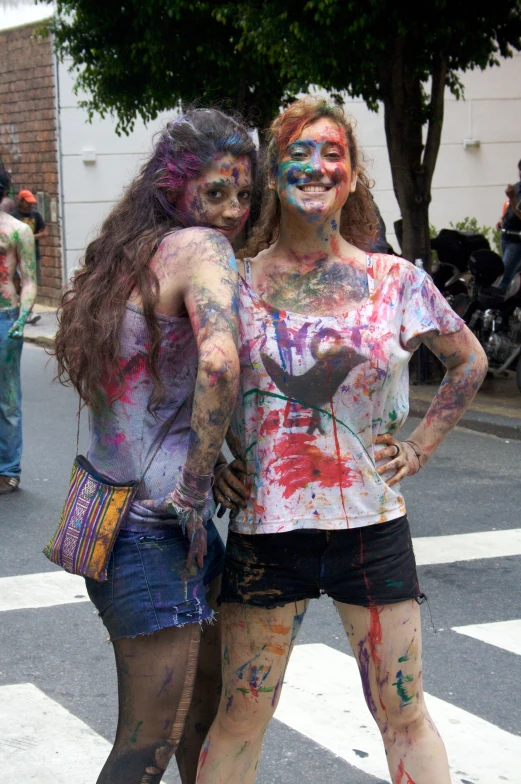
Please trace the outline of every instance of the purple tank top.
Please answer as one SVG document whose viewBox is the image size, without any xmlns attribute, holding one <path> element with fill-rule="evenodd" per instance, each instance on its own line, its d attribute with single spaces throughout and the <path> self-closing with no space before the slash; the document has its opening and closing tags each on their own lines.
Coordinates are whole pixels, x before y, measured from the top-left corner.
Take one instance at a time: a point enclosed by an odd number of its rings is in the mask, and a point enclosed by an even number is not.
<svg viewBox="0 0 521 784">
<path fill-rule="evenodd" d="M 117 482 L 139 479 L 152 456 L 152 462 L 145 475 L 122 529 L 140 531 L 163 526 L 170 516 L 153 512 L 142 507 L 139 500 L 162 498 L 174 489 L 181 475 L 188 449 L 193 399 L 198 363 L 197 345 L 189 318 L 155 314 L 162 334 L 158 364 L 159 373 L 164 387 L 164 399 L 151 413 L 147 408 L 154 389 L 153 382 L 146 368 L 148 338 L 145 319 L 140 308 L 127 303 L 119 334 L 120 349 L 118 358 L 119 370 L 124 379 L 124 394 L 110 407 L 102 407 L 100 412 L 89 411 L 90 441 L 87 457 L 96 469 Z M 214 501 L 209 497 L 204 516 L 206 520 L 214 511 Z M 157 453 L 153 456 L 164 434 L 164 438 Z M 105 387 L 104 395 L 111 391 Z"/>
</svg>

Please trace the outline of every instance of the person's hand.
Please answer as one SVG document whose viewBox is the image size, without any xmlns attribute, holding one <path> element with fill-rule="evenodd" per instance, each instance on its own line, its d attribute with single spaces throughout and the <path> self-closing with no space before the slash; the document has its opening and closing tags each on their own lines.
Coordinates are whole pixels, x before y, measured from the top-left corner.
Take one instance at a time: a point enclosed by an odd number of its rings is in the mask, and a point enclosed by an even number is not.
<svg viewBox="0 0 521 784">
<path fill-rule="evenodd" d="M 190 570 L 194 560 L 199 568 L 203 568 L 204 564 L 204 559 L 207 553 L 207 532 L 200 515 L 194 509 L 188 520 L 187 518 L 185 531 L 190 545 L 186 563 L 187 570 Z"/>
<path fill-rule="evenodd" d="M 15 339 L 19 339 L 23 338 L 24 328 L 25 322 L 20 319 L 15 321 L 11 328 L 10 328 L 8 332 L 8 336 Z"/>
<path fill-rule="evenodd" d="M 168 495 L 158 499 L 150 500 L 140 500 L 139 504 L 147 509 L 157 512 L 168 513 L 172 515 L 172 525 L 180 525 L 184 527 L 184 531 L 190 544 L 186 564 L 188 571 L 192 566 L 194 559 L 199 569 L 204 567 L 204 558 L 207 553 L 207 534 L 200 511 L 182 504 L 175 490 Z M 166 519 L 161 523 L 167 526 L 169 521 Z"/>
<path fill-rule="evenodd" d="M 407 476 L 412 476 L 418 472 L 421 468 L 420 459 L 414 448 L 407 442 L 402 442 L 395 439 L 390 433 L 377 436 L 375 443 L 385 447 L 374 454 L 375 463 L 381 460 L 387 461 L 376 469 L 379 475 L 395 472 L 393 476 L 385 480 L 388 486 L 392 486 L 400 481 Z"/>
<path fill-rule="evenodd" d="M 217 465 L 214 470 L 215 480 L 213 489 L 215 501 L 225 508 L 230 509 L 232 513 L 237 514 L 240 509 L 246 507 L 250 493 L 245 484 L 246 474 L 246 467 L 244 463 L 240 458 L 237 458 L 229 464 L 223 463 Z"/>
<path fill-rule="evenodd" d="M 515 189 L 513 184 L 508 184 L 505 190 L 505 193 L 509 199 L 513 199 L 515 195 Z"/>
<path fill-rule="evenodd" d="M 500 219 L 496 224 L 496 230 L 500 231 L 502 229 L 503 225 L 503 219 Z"/>
</svg>

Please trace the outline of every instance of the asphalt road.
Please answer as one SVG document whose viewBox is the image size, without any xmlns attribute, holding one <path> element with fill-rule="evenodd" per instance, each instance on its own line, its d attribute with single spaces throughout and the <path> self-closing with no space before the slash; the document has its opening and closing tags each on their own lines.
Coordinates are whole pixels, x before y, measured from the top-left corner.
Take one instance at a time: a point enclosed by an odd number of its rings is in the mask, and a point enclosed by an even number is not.
<svg viewBox="0 0 521 784">
<path fill-rule="evenodd" d="M 497 555 L 495 539 L 521 526 L 521 443 L 457 429 L 434 457 L 426 470 L 404 486 L 413 537 L 431 537 L 419 574 L 422 589 L 430 599 L 422 609 L 424 644 L 424 682 L 426 691 L 439 701 L 439 710 L 462 736 L 456 751 L 463 760 L 453 772 L 453 782 L 493 784 L 502 781 L 521 784 L 520 767 L 517 780 L 505 759 L 521 749 L 521 706 L 518 693 L 521 676 L 521 595 L 520 582 L 521 548 L 509 545 Z M 116 684 L 111 647 L 106 641 L 106 633 L 89 601 L 0 612 L 0 727 L 12 725 L 18 706 L 1 698 L 3 685 L 32 684 L 105 740 L 112 740 L 116 722 Z M 0 610 L 3 579 L 55 570 L 40 552 L 57 525 L 75 451 L 77 401 L 71 390 L 52 383 L 53 370 L 43 349 L 26 343 L 23 359 L 24 421 L 24 451 L 21 491 L 0 499 Z M 374 776 L 370 755 L 359 747 L 352 754 L 335 754 L 323 727 L 302 731 L 297 694 L 294 711 L 290 704 L 286 713 L 296 719 L 274 720 L 267 733 L 258 784 L 307 784 L 322 778 L 330 784 L 375 784 L 391 780 L 383 773 Z M 299 654 L 318 657 L 316 675 L 319 684 L 321 656 L 325 662 L 336 652 L 351 655 L 331 600 L 324 598 L 311 604 L 299 640 Z M 492 544 L 489 551 L 472 556 L 475 537 L 456 541 L 442 563 L 436 552 L 448 535 L 483 533 Z M 473 745 L 482 731 L 484 744 L 489 742 L 494 775 L 472 769 Z M 347 720 L 345 734 L 350 734 L 350 721 L 371 725 L 371 716 L 362 709 L 360 716 Z M 10 771 L 3 781 L 44 781 L 37 773 L 21 778 Z M 486 642 L 469 633 L 453 631 L 460 626 L 484 629 Z M 322 696 L 317 687 L 309 703 L 310 722 Z M 44 782 L 78 781 L 75 770 L 68 769 L 67 778 L 47 777 Z M 496 731 L 507 752 L 492 748 Z M 23 741 L 13 739 L 8 751 L 15 755 Z M 0 761 L 9 764 L 9 753 L 2 754 L 2 736 L 0 730 Z M 86 417 L 83 417 L 81 447 L 85 447 Z M 505 638 L 502 622 L 512 622 Z M 167 781 L 178 781 L 172 771 Z M 319 644 L 328 648 L 305 648 Z M 403 429 L 412 429 L 413 419 Z"/>
</svg>

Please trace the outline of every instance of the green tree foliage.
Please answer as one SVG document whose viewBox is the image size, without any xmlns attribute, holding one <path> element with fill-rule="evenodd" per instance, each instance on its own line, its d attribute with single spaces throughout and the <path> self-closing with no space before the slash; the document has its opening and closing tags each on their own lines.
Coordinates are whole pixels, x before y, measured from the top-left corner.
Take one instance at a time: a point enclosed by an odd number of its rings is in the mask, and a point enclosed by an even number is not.
<svg viewBox="0 0 521 784">
<path fill-rule="evenodd" d="M 129 129 L 136 114 L 150 120 L 162 109 L 197 99 L 206 102 L 224 99 L 247 114 L 257 110 L 256 122 L 262 129 L 286 99 L 315 85 L 340 97 L 343 92 L 362 97 L 372 110 L 383 104 L 386 136 L 395 193 L 404 219 L 402 253 L 408 258 L 430 259 L 428 210 L 431 199 L 431 186 L 441 138 L 445 89 L 461 98 L 460 71 L 497 65 L 499 55 L 507 57 L 521 48 L 521 0 L 475 0 L 471 3 L 439 0 L 413 5 L 386 0 L 250 0 L 246 2 L 193 2 L 172 0 L 105 0 L 101 11 L 98 0 L 56 0 L 59 16 L 51 26 L 59 52 L 72 58 L 73 65 L 83 68 L 76 82 L 92 96 L 86 103 L 90 111 L 113 111 L 118 115 L 121 129 Z"/>
<path fill-rule="evenodd" d="M 185 2 L 177 0 L 94 0 L 56 0 L 56 17 L 43 30 L 53 34 L 55 47 L 60 57 L 69 59 L 76 74 L 76 90 L 88 94 L 80 103 L 91 115 L 111 113 L 117 117 L 117 132 L 130 132 L 137 116 L 148 122 L 161 111 L 194 101 L 204 105 L 222 103 L 224 108 L 241 112 L 253 125 L 264 127 L 278 112 L 285 89 L 282 74 L 265 57 L 243 44 L 239 47 L 240 32 L 234 20 L 216 16 L 219 5 L 214 2 Z"/>
</svg>

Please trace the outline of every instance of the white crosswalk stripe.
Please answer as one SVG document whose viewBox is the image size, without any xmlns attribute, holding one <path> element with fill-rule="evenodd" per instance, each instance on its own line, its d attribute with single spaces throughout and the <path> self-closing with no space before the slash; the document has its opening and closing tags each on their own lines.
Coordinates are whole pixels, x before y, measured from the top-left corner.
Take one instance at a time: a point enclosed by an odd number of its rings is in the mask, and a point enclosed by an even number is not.
<svg viewBox="0 0 521 784">
<path fill-rule="evenodd" d="M 389 774 L 381 738 L 365 704 L 360 678 L 354 658 L 323 644 L 297 645 L 289 662 L 276 718 L 310 738 L 361 770 L 389 782 Z M 466 780 L 472 784 L 518 784 L 521 758 L 521 737 L 511 734 L 476 716 L 431 695 L 426 694 L 426 704 L 446 746 L 452 773 L 458 773 L 458 781 Z"/>
<path fill-rule="evenodd" d="M 424 537 L 413 538 L 413 543 L 417 566 L 454 563 L 455 562 L 521 555 L 521 528 L 479 532 L 442 536 Z"/>
<path fill-rule="evenodd" d="M 83 578 L 61 571 L 53 570 L 53 571 L 36 574 L 19 575 L 0 579 L 0 611 L 18 610 L 49 607 L 64 604 L 89 601 Z"/>
<path fill-rule="evenodd" d="M 288 668 L 276 718 L 360 771 L 386 782 L 390 780 L 381 738 L 365 704 L 355 659 L 324 644 L 302 644 L 296 646 Z M 96 779 L 110 749 L 110 744 L 87 725 L 31 683 L 0 686 L 0 770 L 10 771 L 25 784 L 68 784 L 72 770 L 76 784 L 92 784 Z M 471 713 L 431 695 L 426 695 L 427 705 L 446 744 L 454 781 L 476 784 L 520 784 L 521 738 Z M 418 566 L 521 555 L 521 528 L 446 536 L 417 538 L 413 540 Z M 84 580 L 60 570 L 0 578 L 0 612 L 47 608 L 88 601 Z M 453 631 L 521 656 L 521 620 L 512 620 L 453 627 Z M 178 781 L 177 774 L 172 770 L 169 781 Z"/>
<path fill-rule="evenodd" d="M 521 528 L 443 536 L 414 538 L 413 543 L 418 566 L 453 563 L 463 561 L 521 555 Z M 60 570 L 53 570 L 48 572 L 0 578 L 0 611 L 18 610 L 53 606 L 88 601 L 88 597 L 83 579 Z"/>
<path fill-rule="evenodd" d="M 453 631 L 460 633 L 519 655 L 521 655 L 521 620 L 517 619 L 508 621 L 453 627 Z"/>
<path fill-rule="evenodd" d="M 47 696 L 35 686 L 29 683 L 0 686 L 0 769 L 3 781 L 16 781 L 25 784 L 70 784 L 71 780 L 76 784 L 94 784 L 111 748 L 111 744 L 58 703 Z"/>
</svg>

